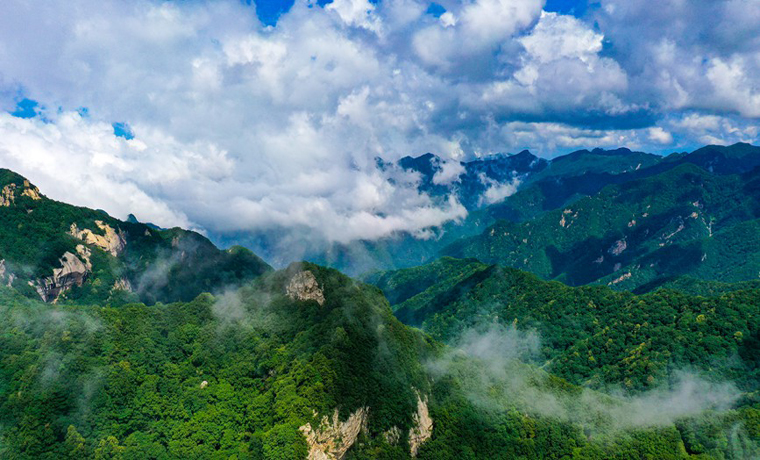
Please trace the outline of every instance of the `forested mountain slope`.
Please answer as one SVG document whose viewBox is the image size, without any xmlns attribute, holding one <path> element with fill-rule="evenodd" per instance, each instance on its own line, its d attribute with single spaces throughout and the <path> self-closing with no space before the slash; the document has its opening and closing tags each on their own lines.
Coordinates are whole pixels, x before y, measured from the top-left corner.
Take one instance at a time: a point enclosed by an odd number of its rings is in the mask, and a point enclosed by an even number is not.
<svg viewBox="0 0 760 460">
<path fill-rule="evenodd" d="M 356 274 L 378 269 L 406 268 L 438 258 L 445 247 L 462 238 L 479 235 L 487 228 L 500 220 L 519 223 L 539 218 L 548 212 L 565 207 L 585 197 L 595 195 L 608 185 L 620 185 L 652 177 L 686 165 L 695 165 L 714 176 L 748 173 L 760 165 L 760 147 L 740 143 L 729 146 L 707 146 L 689 153 L 677 153 L 664 157 L 625 149 L 609 150 L 581 150 L 546 161 L 538 158 L 526 151 L 513 156 L 499 155 L 461 164 L 464 172 L 457 180 L 445 185 L 434 183 L 435 175 L 441 172 L 440 159 L 430 154 L 415 158 L 407 157 L 399 163 L 404 167 L 421 175 L 420 191 L 439 197 L 454 195 L 468 207 L 469 215 L 461 222 L 452 222 L 431 233 L 433 237 L 421 238 L 408 234 L 400 234 L 376 241 L 355 241 L 348 244 L 338 244 L 305 256 L 310 260 Z M 481 199 L 488 187 L 502 188 L 512 184 L 514 193 L 502 199 L 491 202 Z"/>
<path fill-rule="evenodd" d="M 760 168 L 741 175 L 716 175 L 691 164 L 683 164 L 666 172 L 647 178 L 607 187 L 597 194 L 577 201 L 563 208 L 548 212 L 535 220 L 518 223 L 501 220 L 477 236 L 459 240 L 442 250 L 443 254 L 458 257 L 471 257 L 489 263 L 496 263 L 529 271 L 547 279 L 554 279 L 573 285 L 604 283 L 619 289 L 633 290 L 657 285 L 676 276 L 687 275 L 698 279 L 732 282 L 756 279 L 760 270 L 760 233 L 757 220 L 760 216 Z"/>
<path fill-rule="evenodd" d="M 152 305 L 132 304 L 114 308 L 43 304 L 0 287 L 0 457 L 15 459 L 105 458 L 124 459 L 208 458 L 269 459 L 407 459 L 560 458 L 627 459 L 747 458 L 758 453 L 759 411 L 731 387 L 704 382 L 645 397 L 613 397 L 574 386 L 520 361 L 507 342 L 488 352 L 480 338 L 459 343 L 457 350 L 445 347 L 395 319 L 380 291 L 327 269 L 297 263 L 286 270 L 264 275 L 241 289 L 215 297 L 204 294 L 190 302 Z M 685 408 L 675 402 L 686 397 L 695 403 Z"/>
<path fill-rule="evenodd" d="M 757 376 L 757 299 L 754 291 L 731 292 L 712 299 L 660 293 L 639 297 L 602 288 L 573 288 L 471 260 L 446 259 L 407 271 L 375 275 L 404 321 L 424 326 L 424 332 L 401 323 L 380 290 L 319 266 L 300 262 L 276 273 L 247 250 L 220 251 L 198 233 L 115 220 L 104 213 L 50 201 L 20 176 L 3 170 L 0 240 L 4 284 L 0 288 L 0 458 L 21 459 L 95 458 L 134 459 L 215 458 L 262 459 L 403 459 L 562 458 L 621 459 L 658 458 L 746 458 L 759 455 L 760 419 L 754 380 Z M 700 371 L 686 377 L 673 371 L 684 362 Z M 619 385 L 624 392 L 608 394 L 607 385 Z M 727 356 L 736 356 L 736 366 L 723 365 Z"/>
<path fill-rule="evenodd" d="M 367 279 L 382 289 L 388 297 L 399 301 L 393 307 L 397 317 L 407 324 L 421 327 L 437 340 L 450 341 L 470 328 L 496 323 L 513 326 L 524 331 L 535 331 L 541 339 L 542 351 L 538 362 L 549 371 L 577 384 L 600 388 L 613 384 L 621 384 L 632 390 L 641 391 L 672 379 L 674 370 L 694 368 L 740 383 L 746 391 L 756 391 L 760 372 L 760 289 L 730 291 L 713 297 L 692 296 L 671 290 L 661 290 L 640 296 L 599 286 L 573 288 L 557 282 L 544 281 L 529 273 L 470 260 L 444 258 L 425 266 L 375 274 Z"/>
<path fill-rule="evenodd" d="M 24 178 L 8 170 L 0 169 L 0 283 L 13 287 L 28 296 L 40 298 L 46 301 L 117 302 L 140 300 L 144 302 L 190 300 L 202 292 L 212 291 L 249 280 L 271 269 L 266 263 L 245 248 L 234 247 L 226 251 L 219 250 L 207 239 L 200 234 L 178 228 L 163 230 L 151 225 L 120 221 L 103 212 L 61 203 L 47 198 Z"/>
</svg>

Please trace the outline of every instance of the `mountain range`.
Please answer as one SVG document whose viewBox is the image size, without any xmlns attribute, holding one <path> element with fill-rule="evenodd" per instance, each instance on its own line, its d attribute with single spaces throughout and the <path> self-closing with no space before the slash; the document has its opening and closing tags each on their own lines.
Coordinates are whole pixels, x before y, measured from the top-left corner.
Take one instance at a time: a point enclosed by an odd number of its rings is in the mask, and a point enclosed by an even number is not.
<svg viewBox="0 0 760 460">
<path fill-rule="evenodd" d="M 665 157 L 622 149 L 608 151 L 599 149 L 578 151 L 546 161 L 525 151 L 513 156 L 498 155 L 462 164 L 463 173 L 446 187 L 431 185 L 436 174 L 441 171 L 441 160 L 430 154 L 415 158 L 405 157 L 398 164 L 420 174 L 420 190 L 443 198 L 453 195 L 468 206 L 469 214 L 463 221 L 449 223 L 422 238 L 408 233 L 401 233 L 375 241 L 355 241 L 348 244 L 336 244 L 304 256 L 309 260 L 356 275 L 372 271 L 411 267 L 434 260 L 443 255 L 484 257 L 486 261 L 497 261 L 474 249 L 462 249 L 462 239 L 471 236 L 472 240 L 487 241 L 491 231 L 498 227 L 532 221 L 561 208 L 563 212 L 571 205 L 589 197 L 610 200 L 602 195 L 605 187 L 630 187 L 632 195 L 638 187 L 641 194 L 652 194 L 651 183 L 644 180 L 658 176 L 663 183 L 674 179 L 672 169 L 684 174 L 689 166 L 703 171 L 705 177 L 725 177 L 729 183 L 734 175 L 748 175 L 760 165 L 760 148 L 742 143 L 729 146 L 708 146 L 689 153 L 674 153 Z M 483 203 L 484 183 L 497 187 L 507 184 L 513 187 L 513 193 L 502 200 L 489 204 Z M 671 209 L 663 218 L 677 220 L 685 210 Z M 757 199 L 750 188 L 739 191 L 739 200 L 746 194 L 749 201 Z M 536 248 L 534 258 L 546 258 L 546 248 Z M 518 268 L 525 266 L 503 260 L 498 261 Z M 560 274 L 548 271 L 540 274 L 547 277 Z M 751 181 L 751 176 L 739 180 Z"/>
<path fill-rule="evenodd" d="M 436 200 L 457 199 L 470 211 L 467 218 L 437 230 L 438 238 L 421 239 L 411 235 L 319 249 L 305 261 L 268 265 L 276 246 L 263 259 L 240 245 L 221 250 L 202 234 L 177 228 L 169 229 L 51 200 L 25 178 L 9 170 L 0 170 L 0 457 L 14 459 L 104 458 L 127 459 L 221 458 L 290 460 L 547 458 L 606 459 L 739 459 L 760 457 L 760 253 L 760 147 L 740 144 L 662 156 L 627 150 L 584 150 L 546 161 L 530 154 L 498 155 L 452 166 L 460 175 L 441 181 L 446 162 L 431 154 L 378 165 L 419 175 L 418 190 Z"/>
</svg>

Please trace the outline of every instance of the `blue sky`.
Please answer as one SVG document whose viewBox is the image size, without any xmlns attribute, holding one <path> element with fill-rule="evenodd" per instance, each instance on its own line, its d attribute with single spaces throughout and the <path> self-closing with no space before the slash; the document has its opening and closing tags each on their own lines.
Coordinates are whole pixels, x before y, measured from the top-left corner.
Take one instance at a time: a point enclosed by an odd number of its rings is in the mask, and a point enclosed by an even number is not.
<svg viewBox="0 0 760 460">
<path fill-rule="evenodd" d="M 27 0 L 4 0 L 0 22 L 0 165 L 22 172 L 57 199 L 102 209 L 122 218 L 138 209 L 141 220 L 201 229 L 212 234 L 234 234 L 256 228 L 299 227 L 336 241 L 381 237 L 396 231 L 417 231 L 463 215 L 458 202 L 436 207 L 417 193 L 410 178 L 398 177 L 391 183 L 376 168 L 376 156 L 391 160 L 432 151 L 448 162 L 446 180 L 456 180 L 458 161 L 499 152 L 518 152 L 527 148 L 540 157 L 551 157 L 579 149 L 624 147 L 663 154 L 690 150 L 709 143 L 759 142 L 760 127 L 760 0 L 688 1 L 664 0 L 654 8 L 650 0 L 436 0 L 340 0 L 316 4 L 309 0 L 258 1 L 256 6 L 243 0 L 200 0 L 167 2 L 159 0 L 50 0 L 33 8 Z"/>
<path fill-rule="evenodd" d="M 260 20 L 265 23 L 271 25 L 275 25 L 280 15 L 287 12 L 292 6 L 295 0 L 256 0 L 257 14 Z M 588 2 L 585 0 L 547 0 L 544 10 L 579 16 L 585 13 Z M 331 0 L 319 0 L 317 4 L 324 5 L 333 1 Z"/>
</svg>

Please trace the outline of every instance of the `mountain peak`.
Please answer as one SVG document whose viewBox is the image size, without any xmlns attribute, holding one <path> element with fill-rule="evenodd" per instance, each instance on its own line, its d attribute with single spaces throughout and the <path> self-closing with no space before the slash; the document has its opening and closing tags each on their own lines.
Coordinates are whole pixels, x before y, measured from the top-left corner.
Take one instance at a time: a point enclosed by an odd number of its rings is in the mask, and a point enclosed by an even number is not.
<svg viewBox="0 0 760 460">
<path fill-rule="evenodd" d="M 400 159 L 398 163 L 403 169 L 408 170 L 416 171 L 428 176 L 433 176 L 438 169 L 438 163 L 441 161 L 439 157 L 431 153 L 426 153 L 417 157 L 406 156 Z"/>
</svg>

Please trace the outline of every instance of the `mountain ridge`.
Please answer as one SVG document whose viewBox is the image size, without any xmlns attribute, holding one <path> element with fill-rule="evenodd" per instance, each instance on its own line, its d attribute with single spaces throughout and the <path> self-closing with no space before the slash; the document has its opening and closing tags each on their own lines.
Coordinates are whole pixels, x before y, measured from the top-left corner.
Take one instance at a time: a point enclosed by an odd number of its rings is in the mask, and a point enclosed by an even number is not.
<svg viewBox="0 0 760 460">
<path fill-rule="evenodd" d="M 165 230 L 152 225 L 115 219 L 104 212 L 65 204 L 47 198 L 25 178 L 8 170 L 0 169 L 0 188 L 3 192 L 0 215 L 5 224 L 0 229 L 0 258 L 3 268 L 0 280 L 31 296 L 39 295 L 43 300 L 54 301 L 63 300 L 67 297 L 84 301 L 103 301 L 110 298 L 117 302 L 139 299 L 149 303 L 171 300 L 190 300 L 205 290 L 223 289 L 225 285 L 251 279 L 272 268 L 246 248 L 233 247 L 225 251 L 218 250 L 208 239 L 197 233 L 177 228 Z"/>
</svg>

